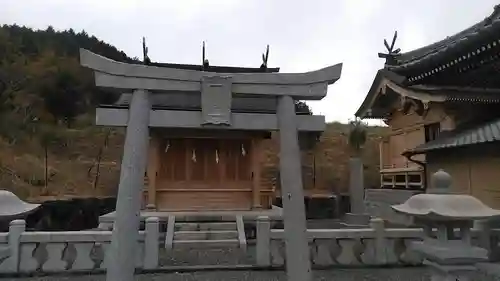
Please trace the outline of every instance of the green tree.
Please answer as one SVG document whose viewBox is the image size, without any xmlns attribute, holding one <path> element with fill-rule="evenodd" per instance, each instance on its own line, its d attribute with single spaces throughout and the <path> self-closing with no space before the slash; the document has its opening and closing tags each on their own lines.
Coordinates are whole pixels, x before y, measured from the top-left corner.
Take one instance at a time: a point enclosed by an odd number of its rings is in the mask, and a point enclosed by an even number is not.
<svg viewBox="0 0 500 281">
<path fill-rule="evenodd" d="M 349 130 L 348 141 L 351 148 L 356 156 L 360 155 L 363 147 L 367 140 L 367 124 L 357 117 L 356 119 L 349 121 Z"/>
<path fill-rule="evenodd" d="M 45 107 L 48 112 L 53 116 L 55 120 L 62 121 L 69 127 L 74 119 L 80 112 L 80 107 L 83 95 L 78 89 L 78 80 L 70 73 L 65 71 L 61 71 L 56 74 L 55 81 L 53 84 L 47 85 L 42 89 Z"/>
<path fill-rule="evenodd" d="M 295 101 L 295 108 L 297 113 L 305 113 L 309 115 L 311 115 L 313 114 L 311 109 L 310 108 L 305 102 L 301 101 Z"/>
</svg>

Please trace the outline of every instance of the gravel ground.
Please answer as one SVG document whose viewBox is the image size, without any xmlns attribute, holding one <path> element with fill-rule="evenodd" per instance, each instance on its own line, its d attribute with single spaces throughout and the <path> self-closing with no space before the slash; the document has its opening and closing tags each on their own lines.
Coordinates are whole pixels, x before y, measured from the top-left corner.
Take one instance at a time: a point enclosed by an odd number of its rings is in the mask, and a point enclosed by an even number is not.
<svg viewBox="0 0 500 281">
<path fill-rule="evenodd" d="M 314 272 L 314 281 L 327 281 L 325 280 L 336 281 L 431 281 L 426 268 L 400 268 L 398 269 L 334 269 Z M 286 276 L 284 272 L 280 271 L 212 271 L 210 272 L 176 273 L 167 273 L 145 274 L 136 276 L 135 280 L 140 281 L 158 281 L 162 280 L 177 281 L 275 281 L 286 281 Z M 105 281 L 105 275 L 90 275 L 88 276 L 67 276 L 41 277 L 9 279 L 1 279 L 7 281 L 70 281 Z M 471 281 L 488 281 L 484 278 L 479 277 L 471 279 Z"/>
<path fill-rule="evenodd" d="M 159 262 L 160 266 L 172 266 L 207 265 L 250 265 L 255 264 L 255 247 L 251 245 L 248 245 L 246 254 L 237 248 L 223 248 L 199 250 L 191 249 L 175 249 L 168 253 L 166 252 L 164 248 L 160 248 L 160 257 Z"/>
</svg>

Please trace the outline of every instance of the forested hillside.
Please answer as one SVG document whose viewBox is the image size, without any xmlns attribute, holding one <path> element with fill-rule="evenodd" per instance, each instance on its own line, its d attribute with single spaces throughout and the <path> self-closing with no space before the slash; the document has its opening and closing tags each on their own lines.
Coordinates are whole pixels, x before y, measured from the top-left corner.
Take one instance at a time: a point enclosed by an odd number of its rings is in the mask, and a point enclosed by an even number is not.
<svg viewBox="0 0 500 281">
<path fill-rule="evenodd" d="M 100 103 L 111 103 L 117 99 L 117 95 L 95 88 L 91 71 L 80 66 L 78 60 L 79 48 L 82 47 L 115 60 L 127 62 L 137 61 L 130 58 L 116 48 L 82 32 L 76 33 L 72 30 L 57 32 L 52 28 L 37 31 L 24 27 L 3 25 L 0 29 L 0 188 L 13 189 L 19 196 L 36 198 L 42 195 L 69 195 L 78 194 L 91 196 L 96 193 L 113 193 L 93 186 L 96 169 L 95 160 L 99 150 L 103 146 L 105 141 L 111 146 L 121 146 L 121 131 L 105 130 L 92 126 L 95 106 Z M 115 166 L 112 162 L 119 159 L 119 154 L 111 155 L 107 154 L 102 161 L 109 166 L 101 171 L 103 187 L 110 189 L 116 182 L 116 168 L 112 174 L 107 169 Z"/>
<path fill-rule="evenodd" d="M 59 32 L 52 29 L 34 31 L 25 27 L 3 25 L 0 29 L 0 188 L 12 190 L 22 198 L 39 201 L 69 197 L 93 197 L 114 196 L 116 192 L 123 134 L 122 129 L 99 128 L 93 125 L 95 108 L 98 104 L 114 102 L 117 98 L 115 94 L 96 88 L 90 71 L 80 66 L 78 60 L 79 48 L 85 48 L 104 56 L 118 61 L 140 63 L 138 59 L 131 58 L 114 47 L 84 32 L 67 31 Z M 347 183 L 347 162 L 349 155 L 346 127 L 337 123 L 330 124 L 315 150 L 304 156 L 306 166 L 314 167 L 314 173 L 324 175 L 316 178 L 320 179 L 322 188 L 343 192 Z M 365 153 L 368 185 L 376 185 L 378 181 L 377 173 L 378 155 L 377 138 L 380 128 L 370 128 Z M 277 165 L 275 141 L 269 141 L 267 166 Z M 309 110 L 303 104 L 299 104 L 298 110 Z"/>
<path fill-rule="evenodd" d="M 37 121 L 48 122 L 63 122 L 69 127 L 77 116 L 90 110 L 98 103 L 112 102 L 116 96 L 94 87 L 93 79 L 89 70 L 80 67 L 78 60 L 79 48 L 82 47 L 115 60 L 133 62 L 125 54 L 114 47 L 88 35 L 84 32 L 76 33 L 72 30 L 61 32 L 56 32 L 51 27 L 44 31 L 34 31 L 26 27 L 12 26 L 2 26 L 0 30 L 0 95 L 2 103 L 2 113 L 21 113 L 21 121 L 27 125 L 35 125 Z"/>
</svg>

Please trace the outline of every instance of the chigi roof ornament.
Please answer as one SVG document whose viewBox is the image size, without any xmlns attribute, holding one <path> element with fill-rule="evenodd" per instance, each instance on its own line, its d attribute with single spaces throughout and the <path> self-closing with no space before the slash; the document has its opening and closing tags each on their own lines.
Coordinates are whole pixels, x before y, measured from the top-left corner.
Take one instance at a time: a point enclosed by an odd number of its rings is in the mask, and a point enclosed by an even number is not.
<svg viewBox="0 0 500 281">
<path fill-rule="evenodd" d="M 143 62 L 145 65 L 149 65 L 151 62 L 150 58 L 148 56 L 148 47 L 146 45 L 145 37 L 143 37 L 143 43 L 142 41 L 143 49 Z"/>
<path fill-rule="evenodd" d="M 204 69 L 207 69 L 209 66 L 209 61 L 206 57 L 205 52 L 205 41 L 203 41 L 202 48 L 202 65 Z"/>
<path fill-rule="evenodd" d="M 269 45 L 267 45 L 266 50 L 266 52 L 262 54 L 262 61 L 263 61 L 260 67 L 262 69 L 267 69 L 269 53 Z"/>
<path fill-rule="evenodd" d="M 390 47 L 386 39 L 384 39 L 384 44 L 387 50 L 387 53 L 378 53 L 378 57 L 381 58 L 385 58 L 386 60 L 386 64 L 394 64 L 395 60 L 394 60 L 397 55 L 402 51 L 400 50 L 402 49 L 398 48 L 394 50 L 396 39 L 397 41 L 397 31 L 395 31 Z"/>
</svg>

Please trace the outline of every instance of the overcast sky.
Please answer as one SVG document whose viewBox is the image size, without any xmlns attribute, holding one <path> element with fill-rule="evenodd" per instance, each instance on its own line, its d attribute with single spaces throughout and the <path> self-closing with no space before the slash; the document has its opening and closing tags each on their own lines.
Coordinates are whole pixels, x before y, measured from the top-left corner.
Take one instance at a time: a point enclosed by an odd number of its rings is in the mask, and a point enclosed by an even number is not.
<svg viewBox="0 0 500 281">
<path fill-rule="evenodd" d="M 268 43 L 270 47 L 269 67 L 281 67 L 281 72 L 304 72 L 343 62 L 344 66 L 341 79 L 329 88 L 328 96 L 321 101 L 309 103 L 315 114 L 325 115 L 328 121 L 346 121 L 351 118 L 366 94 L 378 69 L 383 67 L 383 60 L 377 57 L 377 52 L 384 52 L 383 39 L 391 40 L 394 32 L 398 31 L 397 46 L 404 52 L 429 44 L 460 31 L 490 15 L 497 0 L 420 0 L 416 1 L 400 0 L 267 0 L 175 0 L 142 1 L 124 0 L 90 0 L 86 1 L 66 0 L 1 0 L 0 24 L 16 24 L 44 30 L 49 24 L 58 29 L 83 30 L 117 47 L 131 57 L 142 57 L 141 36 L 146 37 L 150 58 L 154 61 L 197 64 L 201 62 L 201 43 L 206 40 L 206 55 L 212 65 L 227 65 L 257 67 L 261 65 L 261 55 Z"/>
</svg>

